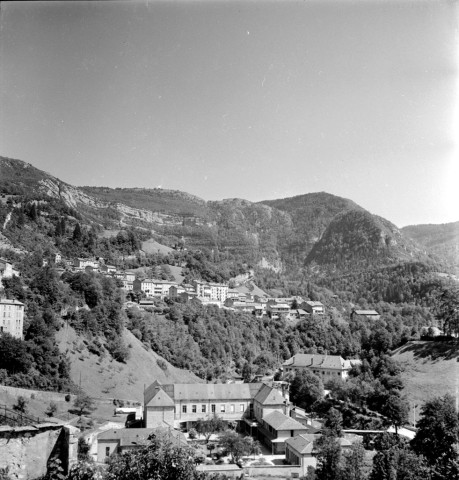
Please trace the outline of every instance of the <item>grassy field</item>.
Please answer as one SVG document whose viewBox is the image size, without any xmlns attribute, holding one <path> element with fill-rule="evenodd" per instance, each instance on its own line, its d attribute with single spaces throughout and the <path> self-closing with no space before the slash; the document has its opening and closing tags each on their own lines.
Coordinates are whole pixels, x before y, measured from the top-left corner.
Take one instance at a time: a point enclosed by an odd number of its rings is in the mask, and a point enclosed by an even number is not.
<svg viewBox="0 0 459 480">
<path fill-rule="evenodd" d="M 143 402 L 143 393 L 145 386 L 149 386 L 153 381 L 158 380 L 162 383 L 192 383 L 200 381 L 194 374 L 174 367 L 151 350 L 146 350 L 144 346 L 128 329 L 123 332 L 123 338 L 130 351 L 130 357 L 125 364 L 112 359 L 110 355 L 99 356 L 88 351 L 84 342 L 84 338 L 77 335 L 73 328 L 66 325 L 56 335 L 60 350 L 67 353 L 71 362 L 71 378 L 78 385 L 92 397 L 121 399 L 133 402 Z M 166 366 L 164 370 L 160 365 Z"/>
<path fill-rule="evenodd" d="M 404 392 L 411 404 L 410 422 L 413 418 L 413 405 L 421 405 L 426 401 L 436 396 L 443 395 L 447 393 L 456 396 L 459 384 L 459 342 L 412 341 L 392 352 L 392 357 L 403 365 L 405 370 L 402 376 L 406 386 Z M 420 408 L 416 408 L 416 419 L 418 419 Z"/>
</svg>

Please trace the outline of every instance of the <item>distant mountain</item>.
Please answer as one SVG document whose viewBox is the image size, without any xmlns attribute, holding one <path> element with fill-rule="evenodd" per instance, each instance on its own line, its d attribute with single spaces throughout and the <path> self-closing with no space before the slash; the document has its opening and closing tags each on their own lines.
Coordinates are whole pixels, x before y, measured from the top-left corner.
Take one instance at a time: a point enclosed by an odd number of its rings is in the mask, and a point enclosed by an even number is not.
<svg viewBox="0 0 459 480">
<path fill-rule="evenodd" d="M 421 248 L 388 221 L 370 213 L 352 201 L 323 192 L 306 194 L 288 198 L 254 203 L 243 199 L 231 199 L 209 202 L 185 192 L 159 189 L 88 187 L 74 187 L 22 161 L 0 157 L 0 193 L 52 198 L 74 209 L 73 217 L 77 216 L 85 224 L 101 230 L 114 230 L 131 226 L 140 227 L 161 243 L 172 246 L 178 241 L 184 241 L 187 247 L 208 250 L 215 260 L 232 260 L 255 265 L 273 265 L 288 270 L 310 265 L 351 269 L 373 264 L 382 265 L 412 260 L 430 261 L 427 248 Z"/>
<path fill-rule="evenodd" d="M 452 266 L 459 272 L 459 221 L 454 223 L 414 225 L 403 227 L 401 230 L 403 235 L 410 238 L 430 251 L 442 259 L 448 264 Z"/>
<path fill-rule="evenodd" d="M 428 259 L 424 252 L 411 240 L 404 237 L 399 229 L 393 224 L 383 218 L 373 215 L 362 209 L 353 209 L 338 214 L 332 219 L 321 238 L 313 247 L 306 260 L 307 264 L 327 265 L 337 269 L 352 269 L 391 264 L 402 261 L 424 260 Z"/>
</svg>

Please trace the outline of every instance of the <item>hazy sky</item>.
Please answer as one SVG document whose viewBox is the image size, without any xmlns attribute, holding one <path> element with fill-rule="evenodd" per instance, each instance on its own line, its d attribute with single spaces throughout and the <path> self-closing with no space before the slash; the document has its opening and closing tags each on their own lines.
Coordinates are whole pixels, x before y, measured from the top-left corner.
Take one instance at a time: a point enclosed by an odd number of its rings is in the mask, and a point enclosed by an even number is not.
<svg viewBox="0 0 459 480">
<path fill-rule="evenodd" d="M 322 191 L 349 198 L 400 226 L 416 223 L 439 223 L 459 220 L 458 3 L 452 0 L 378 1 L 213 1 L 171 2 L 1 2 L 0 37 L 0 155 L 24 160 L 74 185 L 158 187 L 183 190 L 208 200 L 235 197 L 256 201 Z"/>
</svg>

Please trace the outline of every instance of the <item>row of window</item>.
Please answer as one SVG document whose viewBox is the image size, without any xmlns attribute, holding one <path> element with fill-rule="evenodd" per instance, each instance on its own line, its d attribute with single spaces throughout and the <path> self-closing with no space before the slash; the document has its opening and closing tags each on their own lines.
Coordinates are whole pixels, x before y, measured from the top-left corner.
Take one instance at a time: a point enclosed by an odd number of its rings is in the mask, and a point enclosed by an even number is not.
<svg viewBox="0 0 459 480">
<path fill-rule="evenodd" d="M 219 413 L 226 413 L 227 404 L 219 404 Z M 236 404 L 229 404 L 229 413 L 235 413 L 236 409 Z M 198 414 L 198 405 L 194 404 L 191 407 L 191 413 Z M 211 404 L 210 413 L 217 413 L 217 404 Z M 201 408 L 199 413 L 207 413 L 207 405 L 203 404 L 202 403 Z M 239 412 L 245 412 L 245 404 L 239 404 Z M 188 409 L 188 405 L 182 405 L 182 413 L 187 413 Z"/>
</svg>

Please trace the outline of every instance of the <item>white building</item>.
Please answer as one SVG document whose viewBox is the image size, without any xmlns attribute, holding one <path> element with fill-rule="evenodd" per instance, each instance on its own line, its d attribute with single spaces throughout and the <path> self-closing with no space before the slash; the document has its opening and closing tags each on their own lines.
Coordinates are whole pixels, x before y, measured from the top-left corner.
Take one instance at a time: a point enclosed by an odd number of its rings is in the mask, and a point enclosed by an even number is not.
<svg viewBox="0 0 459 480">
<path fill-rule="evenodd" d="M 23 337 L 24 304 L 16 300 L 0 299 L 0 334 L 4 333 L 8 333 L 16 338 L 22 339 Z"/>
<path fill-rule="evenodd" d="M 224 303 L 227 297 L 228 293 L 228 284 L 209 283 L 197 280 L 193 280 L 193 286 L 196 292 L 198 297 L 208 298 L 212 300 L 217 300 Z"/>
</svg>

